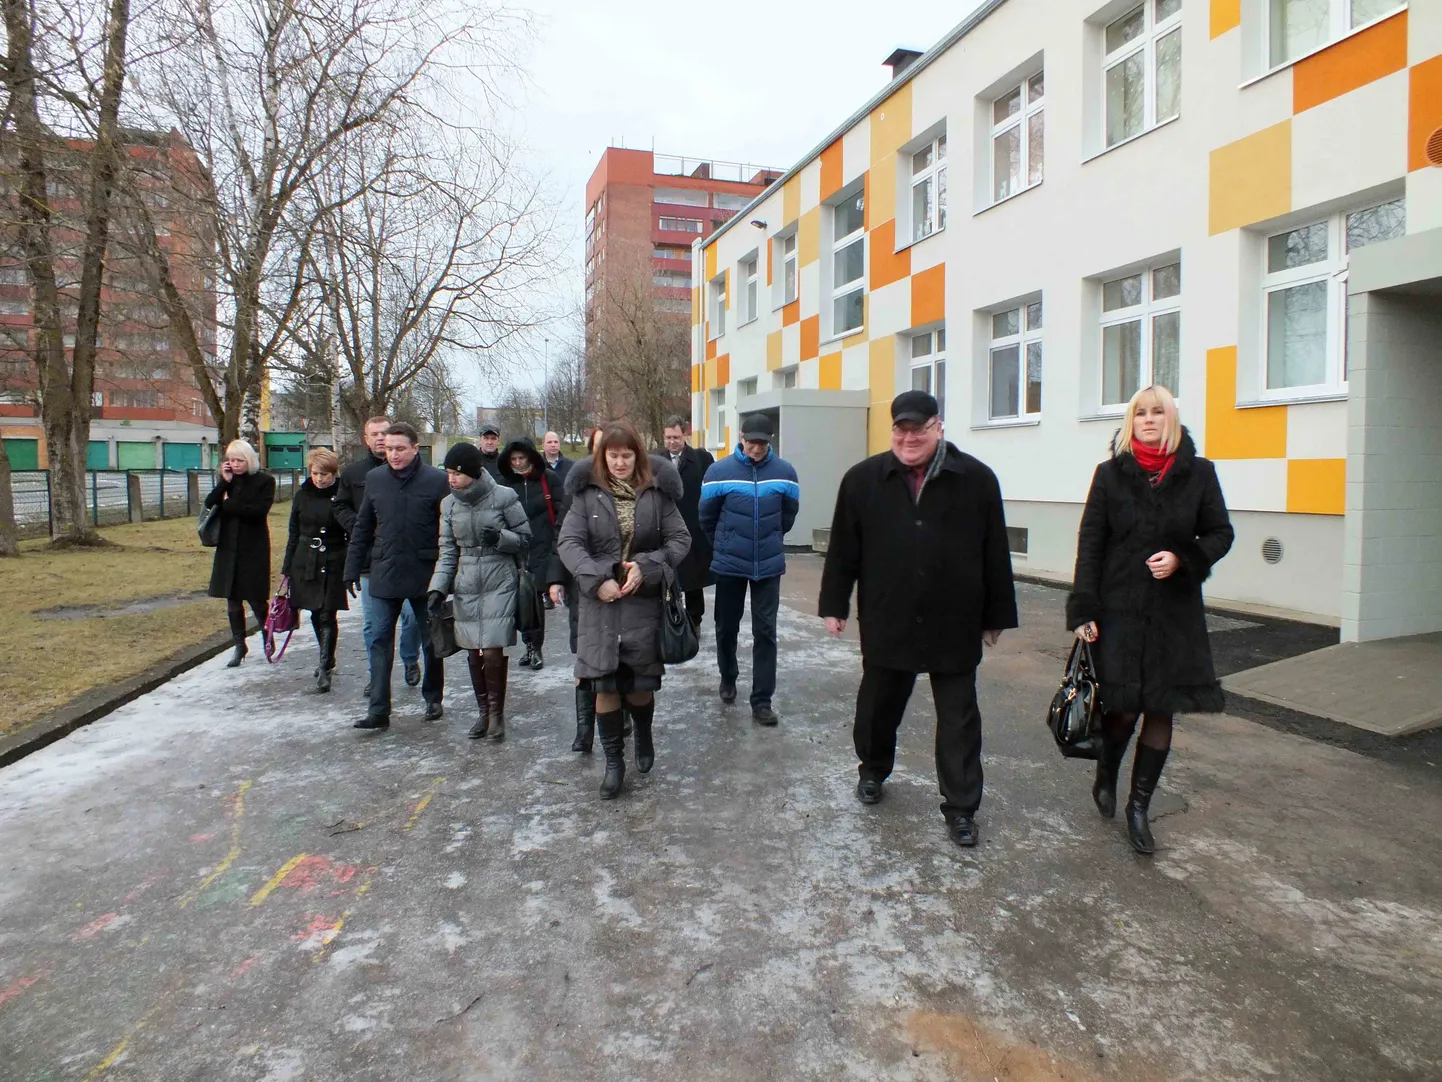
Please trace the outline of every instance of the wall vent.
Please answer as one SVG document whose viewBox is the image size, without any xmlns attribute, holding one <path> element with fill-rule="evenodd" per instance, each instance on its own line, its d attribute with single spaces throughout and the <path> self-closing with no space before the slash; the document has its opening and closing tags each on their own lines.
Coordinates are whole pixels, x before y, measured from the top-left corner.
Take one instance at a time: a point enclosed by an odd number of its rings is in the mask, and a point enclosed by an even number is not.
<svg viewBox="0 0 1442 1082">
<path fill-rule="evenodd" d="M 1442 127 L 1438 127 L 1430 134 L 1425 144 L 1425 158 L 1433 166 L 1442 167 Z"/>
<path fill-rule="evenodd" d="M 1264 540 L 1261 550 L 1264 561 L 1269 564 L 1278 564 L 1282 560 L 1284 553 L 1284 548 L 1281 541 L 1273 536 Z"/>
</svg>

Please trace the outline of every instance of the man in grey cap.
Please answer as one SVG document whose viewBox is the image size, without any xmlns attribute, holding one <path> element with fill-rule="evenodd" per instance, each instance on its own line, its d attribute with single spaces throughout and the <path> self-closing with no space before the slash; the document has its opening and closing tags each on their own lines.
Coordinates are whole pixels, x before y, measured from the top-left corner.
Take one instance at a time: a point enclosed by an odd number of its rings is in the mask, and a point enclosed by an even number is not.
<svg viewBox="0 0 1442 1082">
<path fill-rule="evenodd" d="M 499 427 L 493 423 L 488 422 L 482 426 L 480 433 L 479 448 L 484 469 L 497 481 L 501 481 L 500 464 L 500 455 L 501 433 Z"/>
</svg>

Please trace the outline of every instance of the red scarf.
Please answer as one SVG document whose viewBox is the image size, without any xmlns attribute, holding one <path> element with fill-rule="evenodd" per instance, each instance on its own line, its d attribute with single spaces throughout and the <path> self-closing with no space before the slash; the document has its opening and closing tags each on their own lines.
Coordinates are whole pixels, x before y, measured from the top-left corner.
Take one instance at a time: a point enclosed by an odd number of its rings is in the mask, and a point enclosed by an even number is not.
<svg viewBox="0 0 1442 1082">
<path fill-rule="evenodd" d="M 1152 485 L 1159 485 L 1175 461 L 1175 452 L 1164 451 L 1160 448 L 1150 448 L 1134 440 L 1131 444 L 1131 452 L 1138 464 L 1152 479 Z"/>
</svg>

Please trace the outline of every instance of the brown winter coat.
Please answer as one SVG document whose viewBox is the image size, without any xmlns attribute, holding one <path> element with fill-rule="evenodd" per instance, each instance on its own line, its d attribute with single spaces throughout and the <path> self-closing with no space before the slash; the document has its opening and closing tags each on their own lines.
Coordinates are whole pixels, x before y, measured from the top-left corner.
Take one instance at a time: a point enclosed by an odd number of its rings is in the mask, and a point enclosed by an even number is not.
<svg viewBox="0 0 1442 1082">
<path fill-rule="evenodd" d="M 580 460 L 570 471 L 564 483 L 572 504 L 561 529 L 558 545 L 559 558 L 575 579 L 578 596 L 578 628 L 575 675 L 581 679 L 613 675 L 623 661 L 636 675 L 659 675 L 665 672 L 660 653 L 662 565 L 676 569 L 687 554 L 692 540 L 676 503 L 683 495 L 681 477 L 670 463 L 655 454 L 650 458 L 654 481 L 637 495 L 632 558 L 643 571 L 644 584 L 636 594 L 607 603 L 596 597 L 602 582 L 617 576 L 623 550 L 614 498 L 592 475 L 592 460 Z"/>
</svg>

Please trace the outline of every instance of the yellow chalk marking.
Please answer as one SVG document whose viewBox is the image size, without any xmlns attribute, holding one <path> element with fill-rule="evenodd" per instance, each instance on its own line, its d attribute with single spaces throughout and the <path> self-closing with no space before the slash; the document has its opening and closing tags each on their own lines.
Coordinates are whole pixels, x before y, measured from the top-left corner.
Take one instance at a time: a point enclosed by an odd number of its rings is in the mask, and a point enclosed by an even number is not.
<svg viewBox="0 0 1442 1082">
<path fill-rule="evenodd" d="M 313 962 L 319 963 L 326 954 L 331 944 L 338 936 L 353 911 L 348 908 L 342 914 L 338 922 L 323 938 L 322 946 L 313 956 Z M 366 872 L 361 883 L 356 892 L 358 899 L 369 891 L 372 880 L 378 869 L 372 866 Z"/>
<path fill-rule="evenodd" d="M 420 817 L 431 801 L 438 787 L 446 780 L 443 776 L 435 779 L 425 794 L 415 807 L 413 812 L 402 830 L 406 831 L 413 829 Z"/>
<path fill-rule="evenodd" d="M 126 1050 L 132 1039 L 144 1028 L 159 1009 L 159 1002 L 146 1012 L 129 1032 L 109 1054 L 86 1075 L 82 1082 L 93 1082 L 116 1062 Z"/>
<path fill-rule="evenodd" d="M 231 846 L 226 856 L 210 875 L 183 897 L 179 904 L 181 908 L 187 907 L 233 864 L 242 851 L 239 842 L 241 827 L 241 822 L 244 812 L 244 795 L 253 785 L 253 780 L 245 780 L 240 785 L 235 798 L 235 812 L 231 835 Z"/>
<path fill-rule="evenodd" d="M 300 853 L 289 860 L 276 872 L 264 886 L 257 891 L 250 901 L 252 907 L 262 904 L 266 899 L 302 861 L 309 857 L 308 853 Z"/>
</svg>

